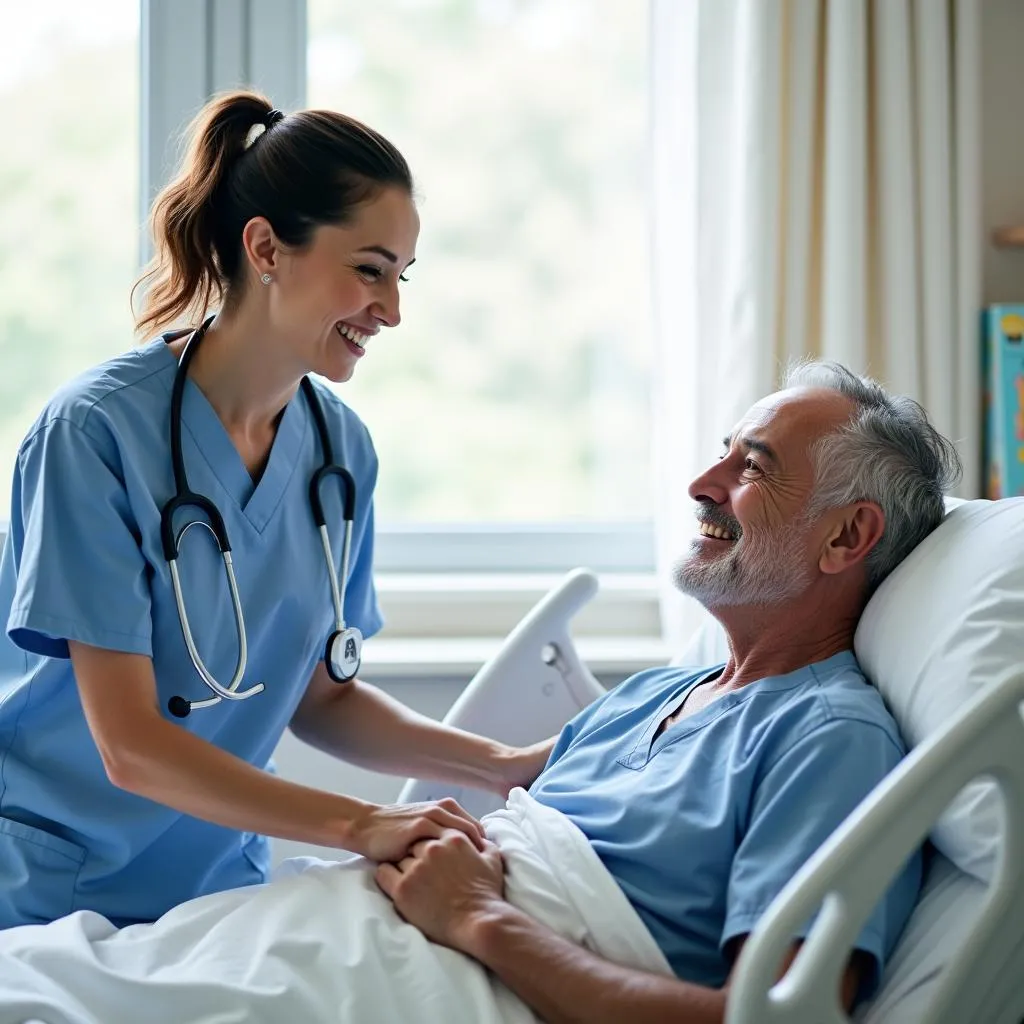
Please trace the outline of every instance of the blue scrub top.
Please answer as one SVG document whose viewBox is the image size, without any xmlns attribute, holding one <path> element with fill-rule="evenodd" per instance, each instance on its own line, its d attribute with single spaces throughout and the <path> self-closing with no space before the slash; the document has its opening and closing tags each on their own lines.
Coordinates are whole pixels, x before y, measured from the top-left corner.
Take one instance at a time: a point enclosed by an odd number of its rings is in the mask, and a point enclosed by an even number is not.
<svg viewBox="0 0 1024 1024">
<path fill-rule="evenodd" d="M 78 909 L 94 909 L 118 923 L 151 920 L 190 897 L 263 881 L 270 865 L 267 839 L 213 825 L 119 789 L 109 781 L 84 717 L 68 654 L 67 640 L 152 657 L 161 711 L 170 721 L 260 768 L 272 771 L 271 755 L 305 690 L 334 624 L 327 568 L 309 504 L 309 481 L 323 460 L 315 423 L 300 391 L 285 408 L 264 474 L 256 486 L 220 420 L 200 389 L 188 380 L 183 399 L 183 453 L 191 488 L 215 501 L 227 527 L 248 637 L 248 662 L 241 688 L 263 681 L 266 690 L 242 702 L 222 701 L 178 721 L 165 710 L 172 694 L 200 700 L 210 695 L 188 657 L 160 541 L 160 509 L 175 492 L 167 434 L 176 358 L 161 338 L 92 370 L 55 394 L 21 445 L 14 474 L 10 528 L 0 564 L 0 611 L 8 626 L 0 645 L 0 927 L 48 921 Z M 357 493 L 345 616 L 368 637 L 382 626 L 371 574 L 376 457 L 366 427 L 332 392 L 316 383 L 337 460 L 353 474 Z M 189 618 L 200 654 L 218 681 L 229 682 L 237 661 L 236 627 L 221 556 L 209 531 L 197 526 L 183 540 L 178 564 Z M 321 490 L 338 572 L 342 554 L 342 483 L 332 476 Z M 177 522 L 200 515 L 188 509 Z"/>
<path fill-rule="evenodd" d="M 716 988 L 724 984 L 731 968 L 729 941 L 749 933 L 790 878 L 905 754 L 902 739 L 877 690 L 866 682 L 851 651 L 782 676 L 765 678 L 724 695 L 655 736 L 659 723 L 679 708 L 691 688 L 721 669 L 656 669 L 636 675 L 580 713 L 562 732 L 547 766 L 530 791 L 539 802 L 564 812 L 584 833 L 651 932 L 679 978 Z M 921 875 L 920 855 L 915 854 L 873 911 L 855 945 L 871 956 L 875 967 L 863 981 L 861 995 L 869 995 L 916 901 Z"/>
</svg>

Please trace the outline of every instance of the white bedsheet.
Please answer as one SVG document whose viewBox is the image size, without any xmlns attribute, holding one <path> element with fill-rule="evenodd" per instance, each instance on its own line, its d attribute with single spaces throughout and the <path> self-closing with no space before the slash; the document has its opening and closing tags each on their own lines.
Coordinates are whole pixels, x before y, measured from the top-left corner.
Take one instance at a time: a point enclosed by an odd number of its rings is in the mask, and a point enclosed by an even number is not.
<svg viewBox="0 0 1024 1024">
<path fill-rule="evenodd" d="M 289 869 L 265 886 L 211 895 L 178 907 L 153 924 L 115 930 L 102 916 L 82 911 L 54 923 L 0 932 L 0 1023 L 38 1021 L 54 1024 L 158 1024 L 301 1021 L 307 1024 L 438 1021 L 447 1024 L 519 1024 L 536 1020 L 526 1006 L 470 958 L 432 943 L 401 919 L 373 882 L 372 867 L 358 857 L 337 865 L 319 861 L 285 862 Z M 650 935 L 579 830 L 559 813 L 541 806 L 521 790 L 515 790 L 506 808 L 487 817 L 487 831 L 506 858 L 508 899 L 561 934 L 615 961 L 667 974 L 671 970 Z"/>
</svg>

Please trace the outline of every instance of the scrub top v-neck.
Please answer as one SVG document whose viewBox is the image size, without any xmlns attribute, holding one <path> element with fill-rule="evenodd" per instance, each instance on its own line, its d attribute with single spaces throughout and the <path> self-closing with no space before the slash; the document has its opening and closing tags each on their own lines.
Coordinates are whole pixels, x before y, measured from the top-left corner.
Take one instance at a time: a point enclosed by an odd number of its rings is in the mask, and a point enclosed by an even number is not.
<svg viewBox="0 0 1024 1024">
<path fill-rule="evenodd" d="M 254 481 L 223 424 L 201 389 L 190 378 L 185 385 L 182 404 L 182 424 L 228 499 L 235 504 L 255 530 L 262 531 L 278 508 L 297 469 L 303 446 L 318 443 L 300 394 L 288 403 L 280 417 L 271 450 L 258 482 Z M 189 476 L 191 481 L 193 465 L 189 462 Z"/>
<path fill-rule="evenodd" d="M 530 791 L 539 802 L 562 812 L 579 827 L 629 899 L 680 978 L 716 988 L 725 983 L 730 967 L 729 942 L 749 932 L 791 876 L 902 757 L 906 749 L 877 690 L 868 684 L 849 650 L 785 675 L 768 677 L 722 694 L 654 736 L 660 724 L 678 709 L 696 686 L 718 674 L 722 666 L 698 669 L 667 668 L 638 673 L 583 711 L 563 729 L 546 768 Z M 878 966 L 889 953 L 913 905 L 920 876 L 920 857 L 912 857 L 857 939 Z"/>
<path fill-rule="evenodd" d="M 177 360 L 160 338 L 85 374 L 57 393 L 34 424 L 19 451 L 13 487 L 11 526 L 0 565 L 0 607 L 8 625 L 0 656 L 0 926 L 48 920 L 82 907 L 96 910 L 119 922 L 153 919 L 184 899 L 265 879 L 269 863 L 267 840 L 212 825 L 118 789 L 109 782 L 84 718 L 68 656 L 67 640 L 152 657 L 161 709 L 175 693 L 196 700 L 209 695 L 188 658 L 160 540 L 160 510 L 174 489 L 168 443 L 171 386 Z M 311 676 L 333 622 L 327 567 L 309 507 L 309 480 L 322 459 L 314 425 L 300 394 L 284 410 L 264 472 L 256 485 L 206 396 L 189 380 L 183 398 L 182 447 L 191 486 L 214 501 L 227 525 L 249 638 L 248 666 L 242 686 L 262 681 L 265 691 L 244 702 L 223 702 L 177 723 L 259 768 L 273 770 L 271 755 Z M 337 460 L 355 476 L 357 497 L 345 615 L 368 637 L 382 625 L 371 574 L 376 456 L 364 424 L 330 390 L 316 383 Z M 238 654 L 234 618 L 220 557 L 207 530 L 191 530 L 182 543 L 179 572 L 197 645 L 216 678 L 230 677 Z M 324 505 L 340 572 L 341 486 L 324 488 Z"/>
</svg>

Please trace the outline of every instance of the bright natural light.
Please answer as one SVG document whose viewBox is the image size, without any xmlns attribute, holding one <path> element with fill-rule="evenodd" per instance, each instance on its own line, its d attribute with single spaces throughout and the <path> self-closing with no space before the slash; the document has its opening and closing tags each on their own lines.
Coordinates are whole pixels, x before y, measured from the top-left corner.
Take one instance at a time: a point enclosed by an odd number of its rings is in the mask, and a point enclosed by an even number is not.
<svg viewBox="0 0 1024 1024">
<path fill-rule="evenodd" d="M 649 518 L 649 422 L 650 322 L 647 190 L 648 160 L 648 5 L 617 0 L 381 0 L 363 5 L 309 0 L 308 102 L 354 115 L 386 134 L 407 155 L 417 184 L 422 223 L 418 259 L 403 293 L 403 325 L 378 340 L 343 395 L 368 423 L 381 458 L 377 511 L 382 522 L 607 520 Z"/>
<path fill-rule="evenodd" d="M 0 161 L 0 344 L 0 475 L 0 520 L 7 518 L 11 472 L 19 443 L 50 393 L 73 374 L 134 344 L 128 294 L 137 271 L 139 247 L 138 206 L 139 142 L 138 0 L 107 0 L 86 4 L 66 0 L 0 6 L 0 104 L 4 112 L 3 155 Z"/>
</svg>

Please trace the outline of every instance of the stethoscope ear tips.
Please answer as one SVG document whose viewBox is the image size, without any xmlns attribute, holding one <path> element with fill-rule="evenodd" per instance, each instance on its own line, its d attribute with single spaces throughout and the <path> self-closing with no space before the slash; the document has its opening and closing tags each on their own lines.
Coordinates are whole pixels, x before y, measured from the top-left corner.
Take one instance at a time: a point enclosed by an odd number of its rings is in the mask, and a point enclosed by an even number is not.
<svg viewBox="0 0 1024 1024">
<path fill-rule="evenodd" d="M 191 710 L 191 702 L 180 696 L 172 696 L 168 702 L 168 709 L 172 715 L 178 718 L 184 718 L 188 716 Z"/>
</svg>

